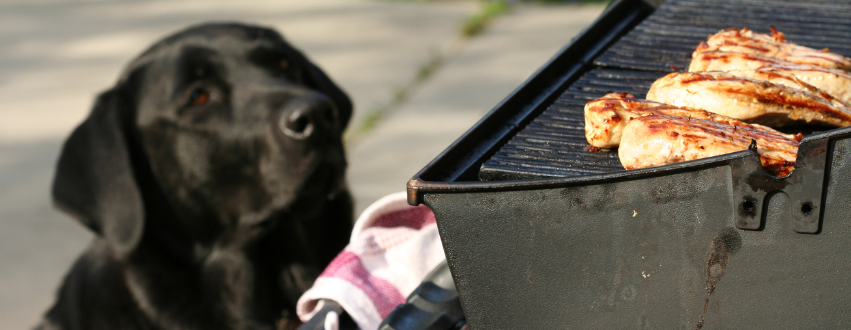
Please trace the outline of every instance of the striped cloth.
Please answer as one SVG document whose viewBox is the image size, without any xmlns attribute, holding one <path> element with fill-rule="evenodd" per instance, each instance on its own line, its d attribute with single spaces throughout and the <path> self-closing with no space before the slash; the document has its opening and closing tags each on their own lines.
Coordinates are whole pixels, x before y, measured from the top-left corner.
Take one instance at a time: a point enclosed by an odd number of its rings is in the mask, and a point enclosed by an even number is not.
<svg viewBox="0 0 851 330">
<path fill-rule="evenodd" d="M 316 306 L 319 299 L 329 299 L 338 302 L 359 326 L 363 330 L 377 329 L 382 320 L 400 304 L 404 303 L 407 295 L 415 289 L 429 272 L 444 260 L 444 254 L 437 231 L 434 214 L 424 205 L 413 207 L 407 204 L 405 192 L 388 195 L 374 203 L 361 214 L 354 227 L 350 243 L 329 265 L 305 294 L 298 301 L 297 312 L 302 321 L 308 321 L 317 310 Z"/>
</svg>

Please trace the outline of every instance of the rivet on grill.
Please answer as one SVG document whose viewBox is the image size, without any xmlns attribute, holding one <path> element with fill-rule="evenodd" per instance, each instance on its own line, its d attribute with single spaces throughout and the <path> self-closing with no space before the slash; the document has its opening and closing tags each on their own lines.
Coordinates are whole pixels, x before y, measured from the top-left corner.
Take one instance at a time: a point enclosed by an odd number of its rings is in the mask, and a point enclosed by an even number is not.
<svg viewBox="0 0 851 330">
<path fill-rule="evenodd" d="M 747 200 L 742 203 L 742 207 L 743 211 L 745 211 L 749 213 L 754 211 L 755 209 L 755 204 L 753 200 Z"/>
<path fill-rule="evenodd" d="M 801 204 L 801 212 L 806 215 L 810 215 L 813 213 L 814 207 L 813 209 L 813 204 L 810 202 L 805 202 Z"/>
</svg>

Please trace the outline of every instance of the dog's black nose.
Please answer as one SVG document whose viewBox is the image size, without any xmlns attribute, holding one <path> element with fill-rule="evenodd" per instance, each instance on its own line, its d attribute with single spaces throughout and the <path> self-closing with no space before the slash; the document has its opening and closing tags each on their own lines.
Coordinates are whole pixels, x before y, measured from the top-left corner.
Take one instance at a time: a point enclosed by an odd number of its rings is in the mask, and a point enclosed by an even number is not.
<svg viewBox="0 0 851 330">
<path fill-rule="evenodd" d="M 320 94 L 317 94 L 305 97 L 301 97 L 288 103 L 284 111 L 281 115 L 279 126 L 286 135 L 296 139 L 306 139 L 312 135 L 319 134 L 326 132 L 334 127 L 336 110 L 331 100 L 325 96 Z"/>
</svg>

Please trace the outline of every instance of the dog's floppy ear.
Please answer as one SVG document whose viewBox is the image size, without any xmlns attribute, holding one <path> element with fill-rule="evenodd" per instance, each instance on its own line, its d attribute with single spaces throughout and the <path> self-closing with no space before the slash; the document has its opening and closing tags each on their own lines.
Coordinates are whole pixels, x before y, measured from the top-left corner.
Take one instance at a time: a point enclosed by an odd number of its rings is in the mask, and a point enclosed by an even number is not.
<svg viewBox="0 0 851 330">
<path fill-rule="evenodd" d="M 129 106 L 125 98 L 117 90 L 110 90 L 99 96 L 88 118 L 78 126 L 64 144 L 58 163 L 52 189 L 53 200 L 56 206 L 74 216 L 86 226 L 100 235 L 122 256 L 133 250 L 142 236 L 144 221 L 143 201 L 133 174 L 125 130 L 129 125 Z"/>
<path fill-rule="evenodd" d="M 342 127 L 346 127 L 352 114 L 353 108 L 351 101 L 345 92 L 336 85 L 325 73 L 302 54 L 300 54 L 304 61 L 305 73 L 304 78 L 307 85 L 321 92 L 332 99 L 336 106 L 339 112 Z"/>
</svg>

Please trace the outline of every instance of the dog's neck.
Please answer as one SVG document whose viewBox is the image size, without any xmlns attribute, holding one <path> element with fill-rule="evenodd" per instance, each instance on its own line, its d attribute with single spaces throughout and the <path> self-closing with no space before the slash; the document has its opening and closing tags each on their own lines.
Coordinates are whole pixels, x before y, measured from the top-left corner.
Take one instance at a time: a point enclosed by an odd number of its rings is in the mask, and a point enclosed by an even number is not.
<svg viewBox="0 0 851 330">
<path fill-rule="evenodd" d="M 222 240 L 210 246 L 190 246 L 175 240 L 172 234 L 153 234 L 140 245 L 136 252 L 122 262 L 125 266 L 125 281 L 137 303 L 146 315 L 164 328 L 209 329 L 272 329 L 272 325 L 286 306 L 280 287 L 283 260 L 276 260 L 275 256 L 258 252 L 266 242 L 245 242 L 238 239 Z"/>
<path fill-rule="evenodd" d="M 236 237 L 220 237 L 211 244 L 194 243 L 165 224 L 176 219 L 169 218 L 173 212 L 149 212 L 159 218 L 146 220 L 146 233 L 134 252 L 125 258 L 116 258 L 126 287 L 143 314 L 161 329 L 273 329 L 285 310 L 293 311 L 299 295 L 311 286 L 314 279 L 343 246 L 335 245 L 330 242 L 345 242 L 351 227 L 351 198 L 346 190 L 336 199 L 310 206 L 318 211 L 300 210 L 282 216 L 261 235 L 229 232 Z M 316 229 L 330 226 L 342 227 L 337 237 Z M 311 203 L 297 203 L 303 207 Z"/>
</svg>

